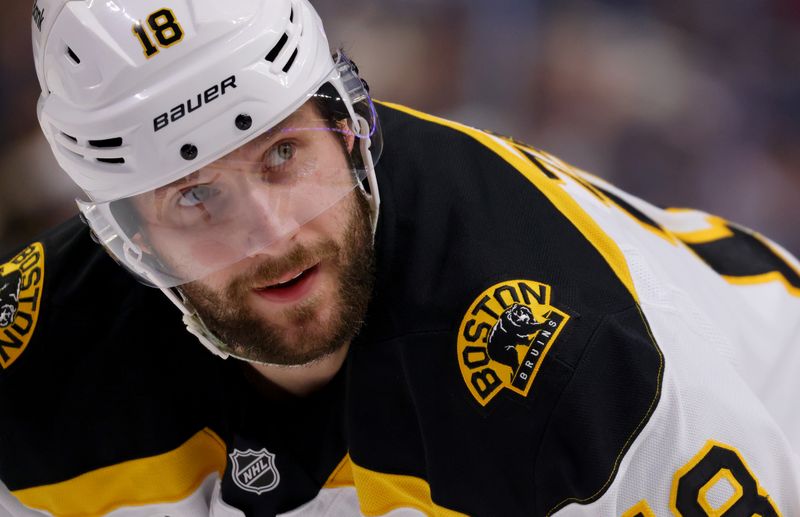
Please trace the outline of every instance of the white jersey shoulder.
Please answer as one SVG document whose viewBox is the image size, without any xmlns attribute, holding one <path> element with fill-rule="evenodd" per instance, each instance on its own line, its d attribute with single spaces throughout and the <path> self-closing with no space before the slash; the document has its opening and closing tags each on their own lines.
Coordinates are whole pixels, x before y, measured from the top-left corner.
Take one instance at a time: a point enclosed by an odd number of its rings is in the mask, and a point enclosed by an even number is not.
<svg viewBox="0 0 800 517">
<path fill-rule="evenodd" d="M 539 151 L 523 150 L 532 154 L 615 243 L 624 258 L 637 297 L 665 361 L 662 391 L 654 413 L 621 462 L 618 473 L 603 496 L 590 504 L 571 504 L 555 515 L 610 515 L 651 517 L 674 515 L 721 515 L 731 509 L 759 515 L 800 515 L 800 416 L 794 401 L 800 385 L 800 290 L 797 259 L 765 237 L 702 211 L 660 209 Z"/>
</svg>

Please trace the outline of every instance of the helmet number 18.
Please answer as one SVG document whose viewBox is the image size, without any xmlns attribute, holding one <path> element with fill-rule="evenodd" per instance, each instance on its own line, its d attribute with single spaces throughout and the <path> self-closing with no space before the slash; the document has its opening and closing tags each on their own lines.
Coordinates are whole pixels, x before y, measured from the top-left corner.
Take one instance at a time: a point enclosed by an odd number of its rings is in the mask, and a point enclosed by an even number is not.
<svg viewBox="0 0 800 517">
<path fill-rule="evenodd" d="M 163 8 L 149 15 L 147 19 L 147 24 L 151 30 L 159 47 L 166 48 L 171 46 L 179 42 L 183 39 L 184 33 L 174 14 L 170 9 Z M 146 58 L 150 58 L 159 52 L 159 48 L 154 43 L 141 21 L 137 21 L 133 26 L 132 31 L 141 44 Z"/>
</svg>

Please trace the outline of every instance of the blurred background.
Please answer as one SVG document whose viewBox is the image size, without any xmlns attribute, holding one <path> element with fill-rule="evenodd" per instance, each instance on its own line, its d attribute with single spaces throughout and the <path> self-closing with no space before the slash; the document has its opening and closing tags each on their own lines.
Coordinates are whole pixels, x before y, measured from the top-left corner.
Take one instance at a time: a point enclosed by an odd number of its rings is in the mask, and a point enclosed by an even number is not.
<svg viewBox="0 0 800 517">
<path fill-rule="evenodd" d="M 312 0 L 326 23 L 331 45 L 343 47 L 356 61 L 376 97 L 513 136 L 616 183 L 620 187 L 660 205 L 697 207 L 752 227 L 800 254 L 800 202 L 800 0 Z M 29 29 L 32 2 L 16 0 L 5 6 L 0 25 L 0 252 L 5 252 L 74 213 L 75 190 L 59 169 L 39 132 L 34 109 L 39 90 L 32 64 Z"/>
</svg>

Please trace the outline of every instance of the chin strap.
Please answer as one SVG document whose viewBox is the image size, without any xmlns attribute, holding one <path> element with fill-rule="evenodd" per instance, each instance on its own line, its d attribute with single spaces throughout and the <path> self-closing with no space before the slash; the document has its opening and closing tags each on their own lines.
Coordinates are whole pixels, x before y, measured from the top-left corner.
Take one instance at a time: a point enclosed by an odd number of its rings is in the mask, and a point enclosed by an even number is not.
<svg viewBox="0 0 800 517">
<path fill-rule="evenodd" d="M 229 347 L 213 334 L 198 315 L 187 307 L 185 301 L 170 288 L 159 288 L 175 306 L 180 310 L 183 315 L 182 321 L 186 326 L 188 332 L 196 337 L 206 349 L 222 359 L 226 359 L 232 355 Z"/>
<path fill-rule="evenodd" d="M 185 325 L 188 332 L 196 337 L 204 347 L 216 356 L 222 359 L 227 359 L 230 357 L 253 364 L 269 366 L 285 366 L 291 368 L 295 365 L 276 365 L 246 358 L 235 354 L 231 348 L 217 337 L 206 325 L 196 312 L 190 309 L 179 290 L 176 288 L 159 288 L 175 306 L 180 310 L 183 315 L 182 320 Z"/>
<path fill-rule="evenodd" d="M 227 359 L 231 354 L 222 350 L 228 347 L 221 341 L 209 330 L 201 319 L 195 314 L 184 314 L 182 320 L 185 325 L 188 332 L 193 335 L 210 351 L 217 356 L 223 359 Z"/>
<path fill-rule="evenodd" d="M 362 157 L 367 173 L 367 179 L 368 189 L 363 185 L 363 180 L 358 182 L 358 186 L 367 199 L 370 207 L 370 211 L 373 241 L 377 230 L 380 202 L 380 197 L 373 159 L 370 150 L 372 143 L 369 133 L 370 132 L 368 121 L 359 115 L 356 115 L 357 130 L 361 136 L 358 137 Z"/>
<path fill-rule="evenodd" d="M 369 150 L 371 143 L 369 138 L 362 140 L 362 153 L 365 157 L 368 174 L 367 179 L 369 187 L 369 193 L 366 193 L 363 185 L 360 185 L 361 189 L 366 195 L 370 206 L 373 240 L 376 234 L 379 214 L 380 198 L 376 176 L 372 157 Z"/>
</svg>

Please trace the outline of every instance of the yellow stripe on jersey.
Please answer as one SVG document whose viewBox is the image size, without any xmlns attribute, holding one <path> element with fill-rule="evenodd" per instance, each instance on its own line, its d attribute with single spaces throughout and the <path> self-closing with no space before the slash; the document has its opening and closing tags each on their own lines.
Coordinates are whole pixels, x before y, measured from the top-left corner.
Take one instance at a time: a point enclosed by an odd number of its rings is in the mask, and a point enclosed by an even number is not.
<svg viewBox="0 0 800 517">
<path fill-rule="evenodd" d="M 20 490 L 12 492 L 27 507 L 49 512 L 60 517 L 90 517 L 103 515 L 121 507 L 176 502 L 186 498 L 196 491 L 209 474 L 216 472 L 222 477 L 226 463 L 226 445 L 212 430 L 205 428 L 176 449 L 156 456 L 127 461 L 122 463 L 98 469 L 60 483 Z"/>
<path fill-rule="evenodd" d="M 700 230 L 684 232 L 671 232 L 675 235 L 682 241 L 689 244 L 701 244 L 711 242 L 730 237 L 734 235 L 730 229 L 726 220 L 717 216 L 707 215 L 705 219 L 709 226 Z"/>
<path fill-rule="evenodd" d="M 621 517 L 656 517 L 654 512 L 646 500 L 642 500 L 621 515 Z"/>
<path fill-rule="evenodd" d="M 454 129 L 470 136 L 497 154 L 522 174 L 563 214 L 567 217 L 570 221 L 599 252 L 631 294 L 635 301 L 639 302 L 625 257 L 617 244 L 580 206 L 567 192 L 537 169 L 533 163 L 521 155 L 519 151 L 500 138 L 468 126 L 420 112 L 398 104 L 381 102 L 381 104 L 421 119 Z"/>
<path fill-rule="evenodd" d="M 362 513 L 368 517 L 384 515 L 396 509 L 407 508 L 413 508 L 428 516 L 437 517 L 462 517 L 466 515 L 440 506 L 432 501 L 429 484 L 422 479 L 413 476 L 379 473 L 359 466 L 351 462 L 354 483 L 356 488 Z"/>
<path fill-rule="evenodd" d="M 465 515 L 445 508 L 434 503 L 431 497 L 429 484 L 425 480 L 411 476 L 380 473 L 355 465 L 348 454 L 343 459 L 329 477 L 323 488 L 331 488 L 352 487 L 356 488 L 362 513 L 366 516 L 381 516 L 395 509 L 408 508 L 414 508 L 429 516 L 444 517 L 457 517 Z"/>
<path fill-rule="evenodd" d="M 772 282 L 777 282 L 783 285 L 787 292 L 791 295 L 796 297 L 800 297 L 800 289 L 792 285 L 786 277 L 780 271 L 774 271 L 763 274 L 750 276 L 730 276 L 722 275 L 722 278 L 729 283 L 735 285 L 753 285 L 764 284 Z"/>
<path fill-rule="evenodd" d="M 381 473 L 355 465 L 347 454 L 329 477 L 323 488 L 355 487 L 358 496 L 362 514 L 369 517 L 384 515 L 395 509 L 410 508 L 416 509 L 428 516 L 443 517 L 459 517 L 465 515 L 438 505 L 432 501 L 429 484 L 425 480 L 411 476 Z"/>
<path fill-rule="evenodd" d="M 352 468 L 352 462 L 348 453 L 342 460 L 330 476 L 322 488 L 329 488 L 352 487 L 354 486 L 354 482 Z"/>
<path fill-rule="evenodd" d="M 692 210 L 682 209 L 668 209 L 668 213 L 678 215 L 684 214 L 694 219 L 688 219 L 689 224 L 696 229 L 679 231 L 671 230 L 694 254 L 718 273 L 724 280 L 733 285 L 753 285 L 771 283 L 780 283 L 791 296 L 800 297 L 800 270 L 789 254 L 758 233 L 737 226 L 719 217 Z M 684 228 L 688 221 L 679 221 Z"/>
</svg>

